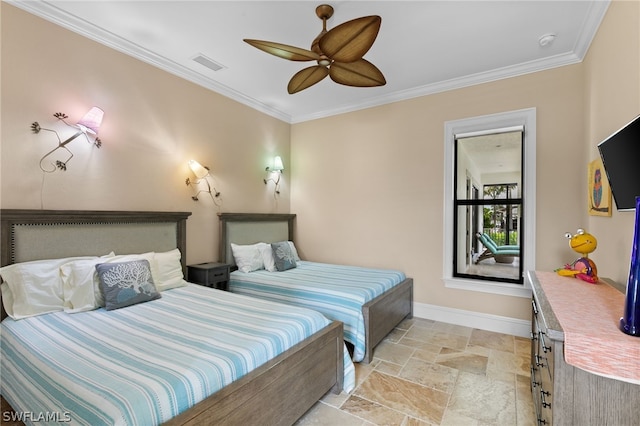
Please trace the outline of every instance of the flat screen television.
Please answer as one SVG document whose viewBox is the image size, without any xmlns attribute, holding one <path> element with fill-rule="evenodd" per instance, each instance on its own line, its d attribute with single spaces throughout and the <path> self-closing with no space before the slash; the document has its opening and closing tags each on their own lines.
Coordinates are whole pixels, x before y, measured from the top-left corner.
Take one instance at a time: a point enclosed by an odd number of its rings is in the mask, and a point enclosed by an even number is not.
<svg viewBox="0 0 640 426">
<path fill-rule="evenodd" d="M 640 115 L 598 144 L 598 148 L 611 189 L 616 206 L 619 211 L 635 210 L 635 198 L 640 195 Z"/>
</svg>

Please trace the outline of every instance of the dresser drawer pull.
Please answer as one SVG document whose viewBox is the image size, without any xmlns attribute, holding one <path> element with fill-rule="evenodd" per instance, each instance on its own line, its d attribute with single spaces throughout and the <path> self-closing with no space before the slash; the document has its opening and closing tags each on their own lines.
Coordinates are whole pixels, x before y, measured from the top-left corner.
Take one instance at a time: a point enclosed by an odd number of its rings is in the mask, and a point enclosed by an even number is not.
<svg viewBox="0 0 640 426">
<path fill-rule="evenodd" d="M 545 365 L 541 360 L 547 359 L 543 357 L 542 357 L 537 354 L 535 356 L 535 362 L 536 366 L 540 367 L 544 367 Z"/>
<path fill-rule="evenodd" d="M 535 367 L 531 366 L 530 369 L 531 382 L 532 388 L 534 388 L 541 385 L 541 383 L 536 381 L 536 373 L 537 369 Z"/>
<path fill-rule="evenodd" d="M 531 333 L 530 331 L 530 338 L 532 341 L 536 341 L 538 339 L 537 334 L 532 331 Z"/>
<path fill-rule="evenodd" d="M 545 333 L 541 331 L 539 333 L 539 339 L 541 343 L 543 351 L 544 352 L 546 353 L 551 351 L 551 346 L 546 346 L 545 337 Z"/>
<path fill-rule="evenodd" d="M 537 420 L 538 425 L 548 424 L 546 423 L 548 422 L 544 419 L 542 419 L 538 417 Z"/>
<path fill-rule="evenodd" d="M 545 397 L 546 396 L 550 396 L 550 392 L 546 391 L 545 391 L 541 389 L 540 394 L 541 392 L 541 396 L 542 406 L 545 408 L 549 408 L 551 407 L 551 403 L 547 403 Z"/>
</svg>

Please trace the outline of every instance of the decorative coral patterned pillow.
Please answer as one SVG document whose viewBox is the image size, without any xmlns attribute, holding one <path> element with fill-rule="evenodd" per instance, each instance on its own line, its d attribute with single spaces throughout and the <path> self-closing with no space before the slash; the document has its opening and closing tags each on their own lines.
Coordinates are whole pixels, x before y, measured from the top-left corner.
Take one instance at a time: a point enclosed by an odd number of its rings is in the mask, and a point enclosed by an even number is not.
<svg viewBox="0 0 640 426">
<path fill-rule="evenodd" d="M 295 256 L 288 241 L 284 241 L 282 242 L 272 243 L 271 245 L 276 268 L 279 271 L 283 271 L 297 267 Z"/>
<path fill-rule="evenodd" d="M 106 310 L 112 310 L 157 299 L 161 297 L 154 284 L 149 261 L 143 259 L 126 262 L 106 263 L 97 264 L 96 267 L 100 283 L 100 287 L 104 297 Z"/>
</svg>

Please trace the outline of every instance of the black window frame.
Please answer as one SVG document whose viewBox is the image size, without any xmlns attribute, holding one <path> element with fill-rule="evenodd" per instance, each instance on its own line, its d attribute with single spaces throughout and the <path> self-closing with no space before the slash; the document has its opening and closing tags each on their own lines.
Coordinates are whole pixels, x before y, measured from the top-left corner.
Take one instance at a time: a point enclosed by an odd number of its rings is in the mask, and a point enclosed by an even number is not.
<svg viewBox="0 0 640 426">
<path fill-rule="evenodd" d="M 525 169 L 526 165 L 525 160 L 525 130 L 523 126 L 521 130 L 521 143 L 520 152 L 521 168 L 520 173 L 521 177 L 520 194 L 520 198 L 508 198 L 508 190 L 506 199 L 460 199 L 457 197 L 458 191 L 458 143 L 461 138 L 454 134 L 453 167 L 453 230 L 452 241 L 453 239 L 452 276 L 455 278 L 461 278 L 473 280 L 488 281 L 524 285 L 524 275 L 522 259 L 524 255 L 525 245 L 524 225 L 526 220 L 524 207 Z M 505 205 L 507 204 L 511 206 L 516 205 L 520 207 L 520 222 L 518 231 L 520 236 L 520 256 L 518 278 L 514 279 L 501 277 L 486 276 L 464 273 L 457 272 L 458 258 L 458 228 L 460 207 L 467 206 L 477 206 L 482 212 L 485 205 Z M 502 184 L 491 184 L 495 186 Z M 506 182 L 501 185 L 508 185 Z M 500 129 L 496 129 L 497 134 Z M 491 134 L 490 130 L 487 134 Z"/>
</svg>

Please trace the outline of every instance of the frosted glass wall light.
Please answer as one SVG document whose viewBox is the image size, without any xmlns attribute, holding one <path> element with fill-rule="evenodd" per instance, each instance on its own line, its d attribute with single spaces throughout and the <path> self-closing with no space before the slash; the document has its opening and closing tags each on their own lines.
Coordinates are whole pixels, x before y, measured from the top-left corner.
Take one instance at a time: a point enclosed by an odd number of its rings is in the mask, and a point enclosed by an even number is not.
<svg viewBox="0 0 640 426">
<path fill-rule="evenodd" d="M 58 112 L 54 114 L 54 117 L 63 122 L 68 126 L 79 130 L 74 134 L 63 142 L 55 129 L 42 128 L 38 122 L 33 122 L 31 126 L 32 131 L 36 134 L 43 130 L 55 133 L 58 140 L 58 146 L 45 154 L 40 160 L 40 167 L 43 172 L 52 173 L 58 169 L 64 171 L 67 169 L 67 164 L 73 156 L 67 145 L 79 136 L 84 135 L 87 141 L 99 148 L 101 147 L 101 140 L 96 137 L 104 115 L 104 110 L 94 106 L 83 117 L 83 118 L 74 125 L 70 124 L 65 121 L 68 117 L 65 113 Z M 43 166 L 43 161 L 60 149 L 64 150 L 68 153 L 67 159 L 51 161 L 51 168 Z M 94 138 L 92 142 L 89 135 Z"/>
<path fill-rule="evenodd" d="M 190 160 L 188 163 L 189 167 L 196 178 L 193 182 L 190 178 L 186 178 L 185 182 L 187 186 L 194 186 L 199 191 L 191 198 L 195 201 L 199 201 L 198 195 L 202 193 L 208 193 L 216 205 L 219 205 L 218 200 L 221 194 L 216 188 L 212 186 L 208 179 L 211 177 L 209 167 L 203 166 L 195 160 Z M 206 189 L 198 189 L 201 182 L 206 183 Z"/>
<path fill-rule="evenodd" d="M 274 196 L 280 193 L 279 188 L 279 184 L 282 174 L 284 170 L 284 166 L 282 160 L 280 156 L 275 156 L 273 162 L 273 166 L 271 167 L 267 166 L 264 170 L 268 173 L 268 177 L 264 178 L 263 181 L 265 185 L 270 181 L 274 182 L 275 186 L 274 191 Z"/>
</svg>

